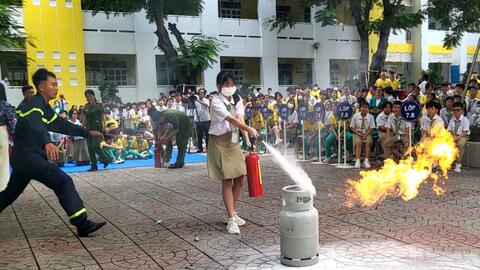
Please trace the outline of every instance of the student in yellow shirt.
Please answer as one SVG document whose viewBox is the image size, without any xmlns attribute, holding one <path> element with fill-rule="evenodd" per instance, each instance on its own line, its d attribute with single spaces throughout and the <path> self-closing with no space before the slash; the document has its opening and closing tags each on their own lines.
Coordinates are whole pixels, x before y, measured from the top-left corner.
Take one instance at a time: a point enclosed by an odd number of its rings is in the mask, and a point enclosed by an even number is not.
<svg viewBox="0 0 480 270">
<path fill-rule="evenodd" d="M 332 147 L 337 146 L 337 141 L 340 137 L 343 141 L 344 124 L 342 123 L 345 121 L 338 121 L 334 113 L 331 113 L 327 120 L 329 128 L 329 132 L 325 141 L 325 154 L 326 158 L 325 158 L 324 162 L 330 162 L 330 158 L 332 154 Z M 347 128 L 346 132 L 347 146 L 347 151 L 352 154 L 353 150 L 353 136 L 349 128 L 350 124 L 348 120 L 345 125 Z M 340 125 L 340 130 L 342 131 L 338 135 L 338 125 Z"/>
<path fill-rule="evenodd" d="M 379 86 L 383 88 L 384 88 L 388 86 L 392 86 L 392 82 L 387 77 L 387 72 L 386 70 L 382 70 L 380 74 L 380 77 L 376 80 L 375 85 L 376 86 L 378 87 Z"/>
<path fill-rule="evenodd" d="M 314 154 L 318 156 L 318 127 L 319 127 L 318 123 L 313 117 L 309 117 L 308 119 L 303 122 L 304 126 L 305 135 L 304 140 L 305 144 L 305 148 L 304 150 L 307 156 L 312 156 L 310 155 Z M 321 133 L 323 128 L 323 123 L 320 123 Z M 311 151 L 313 147 L 313 154 Z"/>
<path fill-rule="evenodd" d="M 150 152 L 150 148 L 147 140 L 143 138 L 144 137 L 140 134 L 136 134 L 135 139 L 132 140 L 129 149 L 125 151 L 124 156 L 128 159 L 148 159 L 153 157 L 153 154 L 151 150 Z"/>
<path fill-rule="evenodd" d="M 391 85 L 393 89 L 393 90 L 397 91 L 401 90 L 401 86 L 400 82 L 396 77 L 397 75 L 395 71 L 390 71 L 390 77 Z"/>
<path fill-rule="evenodd" d="M 125 162 L 124 161 L 121 157 L 123 151 L 123 147 L 121 145 L 117 145 L 114 141 L 114 136 L 110 135 L 111 134 L 107 134 L 104 136 L 104 140 L 100 142 L 100 147 L 110 159 L 112 159 L 114 164 L 117 164 Z"/>
<path fill-rule="evenodd" d="M 264 119 L 259 106 L 253 106 L 251 109 L 251 120 L 250 118 L 251 126 L 255 129 L 256 129 L 259 134 L 264 138 L 267 132 L 267 131 Z M 261 144 L 257 141 L 256 143 L 257 149 L 260 145 L 259 149 L 263 150 L 263 144 Z"/>
</svg>

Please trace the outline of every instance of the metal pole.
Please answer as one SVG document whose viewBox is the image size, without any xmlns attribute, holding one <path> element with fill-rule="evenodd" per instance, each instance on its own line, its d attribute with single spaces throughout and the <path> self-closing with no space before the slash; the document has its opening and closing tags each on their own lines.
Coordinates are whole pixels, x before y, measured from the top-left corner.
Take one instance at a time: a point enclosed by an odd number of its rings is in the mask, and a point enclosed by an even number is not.
<svg viewBox="0 0 480 270">
<path fill-rule="evenodd" d="M 346 121 L 344 121 L 344 150 L 343 148 L 344 152 L 344 168 L 346 165 L 347 154 L 346 145 L 347 145 L 346 138 Z"/>
<path fill-rule="evenodd" d="M 412 140 L 412 128 L 409 128 L 409 147 L 410 145 L 409 153 L 410 158 L 411 156 Z"/>
<path fill-rule="evenodd" d="M 284 132 L 284 154 L 286 157 L 287 153 L 287 142 L 286 138 L 287 140 L 286 135 L 286 120 L 283 121 L 284 129 L 283 128 Z"/>
<path fill-rule="evenodd" d="M 340 165 L 341 161 L 341 148 L 340 131 L 340 124 L 341 123 L 337 122 L 338 128 L 337 138 L 338 142 L 338 165 Z"/>
<path fill-rule="evenodd" d="M 318 147 L 319 151 L 319 161 L 317 162 L 321 163 L 322 161 L 322 150 L 321 133 L 321 124 L 319 120 L 318 125 L 318 141 L 319 149 Z"/>
<path fill-rule="evenodd" d="M 303 161 L 307 160 L 306 159 L 305 152 L 305 135 L 304 124 L 304 120 L 302 120 L 302 149 Z"/>
<path fill-rule="evenodd" d="M 269 143 L 268 138 L 268 133 L 269 131 L 268 126 L 268 122 L 265 120 L 264 119 L 266 131 L 265 141 L 268 143 Z M 268 152 L 267 148 L 265 146 L 265 154 L 269 153 Z"/>
<path fill-rule="evenodd" d="M 476 64 L 477 59 L 480 49 L 480 37 L 478 40 L 477 46 L 475 52 L 473 56 L 472 63 L 469 72 L 468 77 L 466 81 L 465 87 L 462 100 L 465 100 L 466 95 L 468 88 L 468 83 L 471 77 Z"/>
</svg>

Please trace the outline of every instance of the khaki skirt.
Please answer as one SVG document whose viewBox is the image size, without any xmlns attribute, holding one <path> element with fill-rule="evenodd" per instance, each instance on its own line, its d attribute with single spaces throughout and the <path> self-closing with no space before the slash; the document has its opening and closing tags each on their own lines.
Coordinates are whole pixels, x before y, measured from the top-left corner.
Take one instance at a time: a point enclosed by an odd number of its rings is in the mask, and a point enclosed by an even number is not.
<svg viewBox="0 0 480 270">
<path fill-rule="evenodd" d="M 223 135 L 217 136 L 213 135 L 209 135 L 207 158 L 207 163 L 209 178 L 215 180 L 224 180 L 233 179 L 246 174 L 246 169 L 245 158 L 239 146 L 241 145 L 231 142 L 231 138 L 232 134 L 230 132 Z"/>
</svg>

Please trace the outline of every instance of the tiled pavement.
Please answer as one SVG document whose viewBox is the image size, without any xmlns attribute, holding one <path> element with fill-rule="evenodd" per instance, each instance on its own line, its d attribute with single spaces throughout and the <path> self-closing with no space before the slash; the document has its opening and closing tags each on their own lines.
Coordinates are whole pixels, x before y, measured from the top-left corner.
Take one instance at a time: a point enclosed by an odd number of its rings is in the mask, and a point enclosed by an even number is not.
<svg viewBox="0 0 480 270">
<path fill-rule="evenodd" d="M 149 168 L 104 171 L 72 175 L 77 187 L 88 208 L 90 216 L 96 220 L 108 220 L 107 226 L 91 238 L 77 238 L 52 192 L 37 182 L 33 182 L 15 204 L 0 214 L 0 269 L 233 269 L 264 269 L 279 268 L 279 232 L 278 215 L 281 205 L 281 187 L 292 183 L 270 160 L 262 160 L 265 194 L 263 198 L 250 199 L 245 191 L 239 205 L 239 214 L 248 221 L 240 236 L 227 235 L 221 221 L 224 214 L 219 182 L 207 180 L 205 164 L 187 165 L 184 169 L 175 171 Z M 438 197 L 427 187 L 422 188 L 421 195 L 409 202 L 393 199 L 386 200 L 377 208 L 360 208 L 348 209 L 343 207 L 345 178 L 358 176 L 357 170 L 337 169 L 331 166 L 304 164 L 317 189 L 315 205 L 319 212 L 320 234 L 320 262 L 313 269 L 480 269 L 480 170 L 471 170 L 461 174 L 451 173 L 448 182 L 446 195 Z M 161 218 L 161 224 L 154 223 Z"/>
</svg>

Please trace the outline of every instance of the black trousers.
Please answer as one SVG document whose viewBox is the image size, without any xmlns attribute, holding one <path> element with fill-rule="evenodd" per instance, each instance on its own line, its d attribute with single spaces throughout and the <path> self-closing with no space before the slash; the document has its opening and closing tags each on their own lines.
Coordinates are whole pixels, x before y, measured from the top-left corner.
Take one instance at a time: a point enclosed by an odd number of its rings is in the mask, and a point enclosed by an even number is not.
<svg viewBox="0 0 480 270">
<path fill-rule="evenodd" d="M 51 164 L 42 157 L 21 161 L 20 163 L 13 161 L 14 166 L 6 189 L 0 193 L 0 213 L 17 199 L 27 186 L 32 179 L 37 180 L 54 191 L 61 205 L 67 214 L 71 224 L 78 226 L 82 225 L 87 219 L 86 211 L 83 203 L 74 185 L 72 178 L 61 170 L 55 165 Z"/>
<path fill-rule="evenodd" d="M 202 122 L 195 122 L 196 127 L 197 139 L 197 149 L 199 150 L 203 150 L 203 145 L 202 145 L 204 137 L 205 139 L 207 147 L 208 145 L 208 133 L 210 126 L 210 121 L 204 121 Z"/>
</svg>

